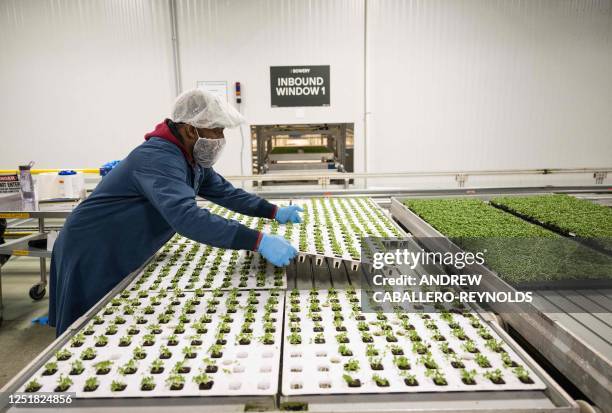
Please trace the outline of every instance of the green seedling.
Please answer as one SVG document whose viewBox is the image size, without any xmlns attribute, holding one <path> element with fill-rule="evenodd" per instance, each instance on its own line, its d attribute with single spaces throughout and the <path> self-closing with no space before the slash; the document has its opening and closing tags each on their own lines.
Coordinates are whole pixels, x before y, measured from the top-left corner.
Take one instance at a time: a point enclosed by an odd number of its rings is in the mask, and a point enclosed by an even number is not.
<svg viewBox="0 0 612 413">
<path fill-rule="evenodd" d="M 533 381 L 530 377 L 529 372 L 522 366 L 517 366 L 517 367 L 513 369 L 513 372 L 518 379 L 522 382 L 527 384 L 531 384 L 534 382 Z"/>
<path fill-rule="evenodd" d="M 96 390 L 99 386 L 99 380 L 95 377 L 91 377 L 87 379 L 86 378 L 84 389 L 85 392 L 91 392 Z"/>
<path fill-rule="evenodd" d="M 417 379 L 415 375 L 407 372 L 408 371 L 404 371 L 400 373 L 402 374 L 400 375 L 404 377 L 404 383 L 408 386 L 416 386 L 419 384 Z"/>
<path fill-rule="evenodd" d="M 96 369 L 96 374 L 100 375 L 104 375 L 109 373 L 113 363 L 114 362 L 106 360 L 108 361 L 102 361 L 95 364 L 94 365 L 95 371 Z"/>
<path fill-rule="evenodd" d="M 338 352 L 343 356 L 345 356 L 349 357 L 353 355 L 353 352 L 345 344 L 341 344 L 338 348 Z"/>
<path fill-rule="evenodd" d="M 110 387 L 112 392 L 119 392 L 125 390 L 126 386 L 127 387 L 126 383 L 117 380 L 113 380 Z"/>
<path fill-rule="evenodd" d="M 388 387 L 389 385 L 389 381 L 385 378 L 375 374 L 375 375 L 372 376 L 372 380 L 375 382 L 378 387 Z"/>
<path fill-rule="evenodd" d="M 84 366 L 82 362 L 82 361 L 77 359 L 71 363 L 71 369 L 69 374 L 72 375 L 80 375 L 84 370 Z"/>
<path fill-rule="evenodd" d="M 222 357 L 223 353 L 223 347 L 220 345 L 214 345 L 210 347 L 209 352 L 210 356 L 213 358 L 218 358 Z"/>
<path fill-rule="evenodd" d="M 410 363 L 407 357 L 403 356 L 397 356 L 392 360 L 394 360 L 394 364 L 401 370 L 407 370 L 411 368 Z"/>
<path fill-rule="evenodd" d="M 134 348 L 133 353 L 133 357 L 138 360 L 144 359 L 146 356 L 146 352 L 141 346 Z"/>
<path fill-rule="evenodd" d="M 153 374 L 159 374 L 163 372 L 164 370 L 164 364 L 162 360 L 158 359 L 157 359 L 153 361 L 151 365 L 150 372 Z"/>
<path fill-rule="evenodd" d="M 63 349 L 56 352 L 55 355 L 58 361 L 64 361 L 69 359 L 72 355 L 72 353 L 66 349 Z"/>
<path fill-rule="evenodd" d="M 152 376 L 147 376 L 142 378 L 141 383 L 141 390 L 144 391 L 152 391 L 155 387 L 156 386 L 154 377 Z"/>
<path fill-rule="evenodd" d="M 424 355 L 419 358 L 419 362 L 424 365 L 427 369 L 434 370 L 440 369 L 437 363 L 433 357 L 430 353 Z"/>
<path fill-rule="evenodd" d="M 43 374 L 44 375 L 46 376 L 55 374 L 57 372 L 58 364 L 55 362 L 47 362 L 49 363 L 45 364 Z"/>
<path fill-rule="evenodd" d="M 462 369 L 461 372 L 461 379 L 464 384 L 469 385 L 473 385 L 477 384 L 475 379 L 477 375 L 477 374 L 476 370 L 470 370 Z"/>
<path fill-rule="evenodd" d="M 55 389 L 56 392 L 64 392 L 68 390 L 73 383 L 73 381 L 68 376 L 60 375 L 57 382 L 58 383 L 56 388 Z"/>
<path fill-rule="evenodd" d="M 169 388 L 174 391 L 179 390 L 181 390 L 184 386 L 185 380 L 184 376 L 183 376 L 179 374 L 172 374 L 166 379 L 166 383 Z"/>
<path fill-rule="evenodd" d="M 203 373 L 193 377 L 193 381 L 197 384 L 198 384 L 200 390 L 209 390 L 213 385 L 213 381 L 211 377 L 205 373 Z"/>
<path fill-rule="evenodd" d="M 462 348 L 466 351 L 470 353 L 479 353 L 479 349 L 477 347 L 475 342 L 471 340 L 467 340 L 464 344 L 463 342 Z"/>
<path fill-rule="evenodd" d="M 429 369 L 425 371 L 426 376 L 427 376 L 431 378 L 435 385 L 444 386 L 448 384 L 444 374 L 441 370 L 437 369 Z"/>
<path fill-rule="evenodd" d="M 103 347 L 107 345 L 108 343 L 108 338 L 106 335 L 103 335 L 95 337 L 95 346 L 98 347 Z"/>
<path fill-rule="evenodd" d="M 354 372 L 359 371 L 360 367 L 359 365 L 359 361 L 355 359 L 349 359 L 344 365 L 344 370 Z"/>
<path fill-rule="evenodd" d="M 417 354 L 422 355 L 426 354 L 428 351 L 428 346 L 422 342 L 418 341 L 417 342 L 413 342 L 412 347 L 412 351 Z"/>
<path fill-rule="evenodd" d="M 490 361 L 489 360 L 485 355 L 480 353 L 475 356 L 475 362 L 482 368 L 487 368 L 491 367 Z"/>
<path fill-rule="evenodd" d="M 486 341 L 486 346 L 493 351 L 498 353 L 503 351 L 503 342 L 500 340 L 490 339 Z"/>
<path fill-rule="evenodd" d="M 367 345 L 366 346 L 366 356 L 369 357 L 374 357 L 379 355 L 379 352 L 374 345 L 370 344 L 369 344 Z"/>
<path fill-rule="evenodd" d="M 302 341 L 301 336 L 300 334 L 296 333 L 291 333 L 288 337 L 288 339 L 289 343 L 294 345 L 301 344 Z"/>
<path fill-rule="evenodd" d="M 28 392 L 37 392 L 42 386 L 36 379 L 32 379 L 26 386 L 25 391 Z"/>
<path fill-rule="evenodd" d="M 81 347 L 85 341 L 85 335 L 82 333 L 77 333 L 71 340 L 71 346 L 74 347 Z"/>
<path fill-rule="evenodd" d="M 131 359 L 119 368 L 119 373 L 122 375 L 127 375 L 134 374 L 137 370 L 137 364 L 135 360 Z"/>
<path fill-rule="evenodd" d="M 503 379 L 503 374 L 500 369 L 496 369 L 496 370 L 484 372 L 484 376 L 487 378 L 492 382 L 496 384 L 503 384 L 505 383 Z"/>
<path fill-rule="evenodd" d="M 346 382 L 349 387 L 360 387 L 361 385 L 360 379 L 354 378 L 348 374 L 345 374 L 342 376 L 344 381 Z"/>
</svg>

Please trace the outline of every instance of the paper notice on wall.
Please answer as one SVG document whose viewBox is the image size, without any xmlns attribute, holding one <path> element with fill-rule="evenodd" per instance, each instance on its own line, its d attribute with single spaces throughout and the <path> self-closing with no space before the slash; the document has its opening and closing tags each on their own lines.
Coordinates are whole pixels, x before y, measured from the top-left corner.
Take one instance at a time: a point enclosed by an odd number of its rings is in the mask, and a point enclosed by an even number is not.
<svg viewBox="0 0 612 413">
<path fill-rule="evenodd" d="M 228 86 L 226 81 L 197 81 L 197 88 L 209 92 L 223 100 L 228 101 Z"/>
</svg>

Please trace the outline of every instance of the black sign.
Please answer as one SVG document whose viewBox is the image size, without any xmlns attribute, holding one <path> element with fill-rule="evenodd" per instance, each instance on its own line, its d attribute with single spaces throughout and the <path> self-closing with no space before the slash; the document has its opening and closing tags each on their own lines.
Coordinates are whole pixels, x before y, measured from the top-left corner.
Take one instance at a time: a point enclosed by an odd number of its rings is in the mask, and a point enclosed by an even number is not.
<svg viewBox="0 0 612 413">
<path fill-rule="evenodd" d="M 284 66 L 270 67 L 271 97 L 271 103 L 272 107 L 292 107 L 315 106 L 330 106 L 330 65 L 326 66 Z"/>
<path fill-rule="evenodd" d="M 0 193 L 12 193 L 20 191 L 20 183 L 17 174 L 11 174 L 9 175 L 0 175 Z"/>
</svg>

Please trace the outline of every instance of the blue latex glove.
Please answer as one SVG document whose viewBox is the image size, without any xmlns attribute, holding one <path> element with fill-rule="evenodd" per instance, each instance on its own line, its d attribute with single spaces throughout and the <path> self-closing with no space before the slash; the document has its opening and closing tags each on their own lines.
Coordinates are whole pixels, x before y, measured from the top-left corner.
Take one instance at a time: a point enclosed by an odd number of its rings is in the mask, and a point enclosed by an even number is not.
<svg viewBox="0 0 612 413">
<path fill-rule="evenodd" d="M 298 212 L 302 212 L 304 210 L 300 206 L 294 205 L 289 206 L 283 207 L 278 208 L 276 213 L 275 218 L 279 223 L 284 224 L 289 221 L 293 223 L 302 223 L 301 217 Z"/>
<path fill-rule="evenodd" d="M 115 167 L 119 164 L 120 160 L 116 160 L 105 163 L 100 169 L 100 174 L 101 176 L 105 176 Z"/>
<path fill-rule="evenodd" d="M 276 235 L 270 235 L 264 233 L 259 245 L 258 252 L 260 252 L 262 256 L 274 265 L 278 267 L 288 265 L 290 260 L 294 258 L 297 254 L 297 250 L 283 237 Z"/>
</svg>

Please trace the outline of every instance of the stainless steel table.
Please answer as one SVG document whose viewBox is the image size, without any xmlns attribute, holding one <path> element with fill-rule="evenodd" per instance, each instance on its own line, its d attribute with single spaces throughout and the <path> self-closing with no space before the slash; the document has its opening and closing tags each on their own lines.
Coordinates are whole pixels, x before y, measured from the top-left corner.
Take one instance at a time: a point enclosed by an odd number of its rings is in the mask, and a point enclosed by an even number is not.
<svg viewBox="0 0 612 413">
<path fill-rule="evenodd" d="M 38 221 L 38 232 L 22 237 L 10 241 L 0 245 L 0 254 L 12 256 L 23 256 L 36 257 L 40 259 L 40 282 L 32 286 L 29 292 L 30 297 L 35 300 L 39 300 L 43 298 L 46 292 L 47 278 L 46 263 L 46 259 L 51 257 L 51 252 L 45 249 L 35 248 L 28 245 L 29 241 L 46 237 L 45 218 L 57 218 L 64 219 L 70 214 L 77 204 L 77 201 L 48 202 L 43 203 L 23 201 L 19 193 L 13 194 L 0 195 L 0 218 L 7 219 L 34 219 Z M 0 323 L 2 320 L 3 314 L 1 269 L 0 265 Z"/>
</svg>

